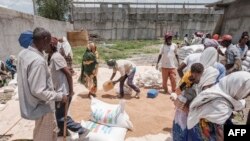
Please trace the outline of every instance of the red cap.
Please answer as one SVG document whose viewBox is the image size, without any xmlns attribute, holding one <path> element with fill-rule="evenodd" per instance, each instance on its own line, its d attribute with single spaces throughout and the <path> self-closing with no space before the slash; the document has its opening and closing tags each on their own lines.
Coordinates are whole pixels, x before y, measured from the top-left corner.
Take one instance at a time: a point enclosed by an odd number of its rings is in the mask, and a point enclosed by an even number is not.
<svg viewBox="0 0 250 141">
<path fill-rule="evenodd" d="M 165 37 L 164 35 L 165 39 L 167 39 L 173 36 L 172 33 L 169 32 L 165 33 Z"/>
<path fill-rule="evenodd" d="M 227 34 L 222 36 L 222 41 L 232 41 L 232 36 Z"/>
<path fill-rule="evenodd" d="M 213 37 L 214 40 L 219 40 L 219 35 L 218 34 L 214 34 Z"/>
</svg>

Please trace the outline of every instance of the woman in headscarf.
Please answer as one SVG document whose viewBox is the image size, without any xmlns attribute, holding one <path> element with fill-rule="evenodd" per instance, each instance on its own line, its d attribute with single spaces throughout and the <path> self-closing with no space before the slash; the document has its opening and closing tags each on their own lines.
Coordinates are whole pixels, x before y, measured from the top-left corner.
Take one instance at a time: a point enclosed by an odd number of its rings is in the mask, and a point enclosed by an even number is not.
<svg viewBox="0 0 250 141">
<path fill-rule="evenodd" d="M 202 64 L 200 63 L 194 63 L 191 67 L 191 68 L 190 72 L 186 72 L 184 76 L 180 82 L 179 88 L 177 88 L 181 91 L 178 97 L 176 96 L 174 96 L 178 98 L 173 98 L 174 103 L 176 107 L 175 115 L 173 123 L 172 133 L 173 141 L 187 141 L 188 139 L 187 120 L 188 111 L 189 103 L 191 102 L 192 98 L 196 96 L 196 93 L 194 89 L 192 89 L 193 85 L 199 83 L 201 77 L 204 70 L 204 68 Z M 174 94 L 171 94 L 171 98 L 173 95 Z"/>
<path fill-rule="evenodd" d="M 219 72 L 218 79 L 217 77 L 217 82 L 226 75 L 226 69 L 223 64 L 222 64 L 216 61 L 218 61 L 218 52 L 214 47 L 210 47 L 206 46 L 209 47 L 205 49 L 201 55 L 200 59 L 200 63 L 203 64 L 203 65 L 205 69 L 209 67 L 213 67 L 217 69 Z"/>
<path fill-rule="evenodd" d="M 204 44 L 205 49 L 209 47 L 213 47 L 217 49 L 219 47 L 219 43 L 215 40 L 213 39 L 209 39 L 207 38 L 205 39 L 203 44 Z"/>
<path fill-rule="evenodd" d="M 188 129 L 192 129 L 196 127 L 196 134 L 193 134 L 191 140 L 199 141 L 208 140 L 212 140 L 223 141 L 223 126 L 230 117 L 233 111 L 237 111 L 241 110 L 245 108 L 245 102 L 244 98 L 246 98 L 250 93 L 250 88 L 249 90 L 250 82 L 250 73 L 241 71 L 231 74 L 221 79 L 219 83 L 212 87 L 200 93 L 193 101 L 190 106 L 189 111 L 187 125 Z"/>
<path fill-rule="evenodd" d="M 79 79 L 80 83 L 84 84 L 87 89 L 89 90 L 89 96 L 88 94 L 89 98 L 91 95 L 95 97 L 96 96 L 97 88 L 97 73 L 98 65 L 97 58 L 96 53 L 97 55 L 96 47 L 94 43 L 89 43 L 87 48 L 83 56 L 81 72 L 80 78 Z"/>
<path fill-rule="evenodd" d="M 192 71 L 190 72 L 185 73 L 184 77 L 182 78 L 180 88 L 182 92 L 182 94 L 175 100 L 175 104 L 177 108 L 175 115 L 175 117 L 173 127 L 173 140 L 176 141 L 185 141 L 189 140 L 189 136 L 193 134 L 195 134 L 195 132 L 191 132 L 194 130 L 189 131 L 186 129 L 187 121 L 187 117 L 188 113 L 189 105 L 196 96 L 198 94 L 205 89 L 210 87 L 216 84 L 218 76 L 219 76 L 219 71 L 215 68 L 214 67 L 215 62 L 216 63 L 218 54 L 216 49 L 212 47 L 211 48 L 207 48 L 202 54 L 200 58 L 200 62 L 204 69 L 201 76 L 199 80 L 195 82 L 190 80 L 190 76 L 192 75 Z M 191 86 L 196 83 L 197 85 Z M 184 87 L 183 84 L 187 84 Z"/>
</svg>

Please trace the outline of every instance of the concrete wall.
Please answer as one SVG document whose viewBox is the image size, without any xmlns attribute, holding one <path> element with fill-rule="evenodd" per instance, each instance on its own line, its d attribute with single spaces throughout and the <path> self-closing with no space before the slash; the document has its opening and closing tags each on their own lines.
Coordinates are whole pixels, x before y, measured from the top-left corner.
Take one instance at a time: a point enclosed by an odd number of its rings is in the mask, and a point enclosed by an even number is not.
<svg viewBox="0 0 250 141">
<path fill-rule="evenodd" d="M 222 28 L 221 33 L 222 34 L 231 34 L 233 37 L 233 41 L 234 43 L 238 42 L 239 39 L 242 33 L 242 32 L 247 31 L 249 32 L 250 30 L 250 1 L 248 0 L 238 0 L 228 6 L 225 10 L 224 18 L 223 23 L 221 27 Z"/>
<path fill-rule="evenodd" d="M 4 61 L 6 57 L 11 54 L 16 55 L 19 53 L 22 48 L 20 46 L 18 40 L 20 33 L 27 30 L 32 30 L 32 32 L 35 27 L 42 27 L 48 30 L 52 33 L 52 36 L 60 37 L 65 36 L 67 31 L 72 31 L 73 29 L 73 25 L 65 22 L 62 22 L 54 20 L 50 20 L 42 17 L 26 14 L 12 10 L 0 7 L 0 59 Z"/>
<path fill-rule="evenodd" d="M 127 4 L 114 4 L 110 5 L 106 4 L 101 4 L 100 7 L 91 8 L 89 7 L 74 7 L 74 28 L 77 30 L 83 28 L 85 28 L 91 33 L 99 35 L 105 39 L 154 39 L 160 37 L 167 31 L 178 32 L 179 36 L 182 37 L 186 34 L 190 35 L 196 31 L 208 32 L 212 32 L 216 25 L 217 20 L 218 20 L 222 13 L 207 9 L 184 9 L 162 8 L 156 8 L 159 6 L 155 5 L 155 8 L 132 8 Z"/>
</svg>

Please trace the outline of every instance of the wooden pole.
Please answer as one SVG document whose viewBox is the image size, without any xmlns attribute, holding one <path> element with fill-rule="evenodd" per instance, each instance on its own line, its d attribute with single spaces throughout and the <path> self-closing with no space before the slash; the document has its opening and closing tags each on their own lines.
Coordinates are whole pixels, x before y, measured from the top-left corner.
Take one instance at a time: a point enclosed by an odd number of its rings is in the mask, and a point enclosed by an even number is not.
<svg viewBox="0 0 250 141">
<path fill-rule="evenodd" d="M 65 104 L 65 108 L 64 119 L 64 126 L 63 137 L 63 141 L 66 141 L 67 127 L 67 117 L 68 109 L 69 101 L 68 98 Z"/>
</svg>

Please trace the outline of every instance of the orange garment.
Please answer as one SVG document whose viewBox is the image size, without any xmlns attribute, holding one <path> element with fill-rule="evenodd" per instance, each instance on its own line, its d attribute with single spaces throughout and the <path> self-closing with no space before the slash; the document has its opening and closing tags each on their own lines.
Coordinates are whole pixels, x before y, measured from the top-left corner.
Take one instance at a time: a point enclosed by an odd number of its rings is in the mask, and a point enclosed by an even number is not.
<svg viewBox="0 0 250 141">
<path fill-rule="evenodd" d="M 169 77 L 170 79 L 172 90 L 172 92 L 175 92 L 176 90 L 176 69 L 174 68 L 162 68 L 162 80 L 163 78 L 162 86 L 165 91 L 165 92 L 169 92 L 168 89 L 167 82 Z"/>
</svg>

